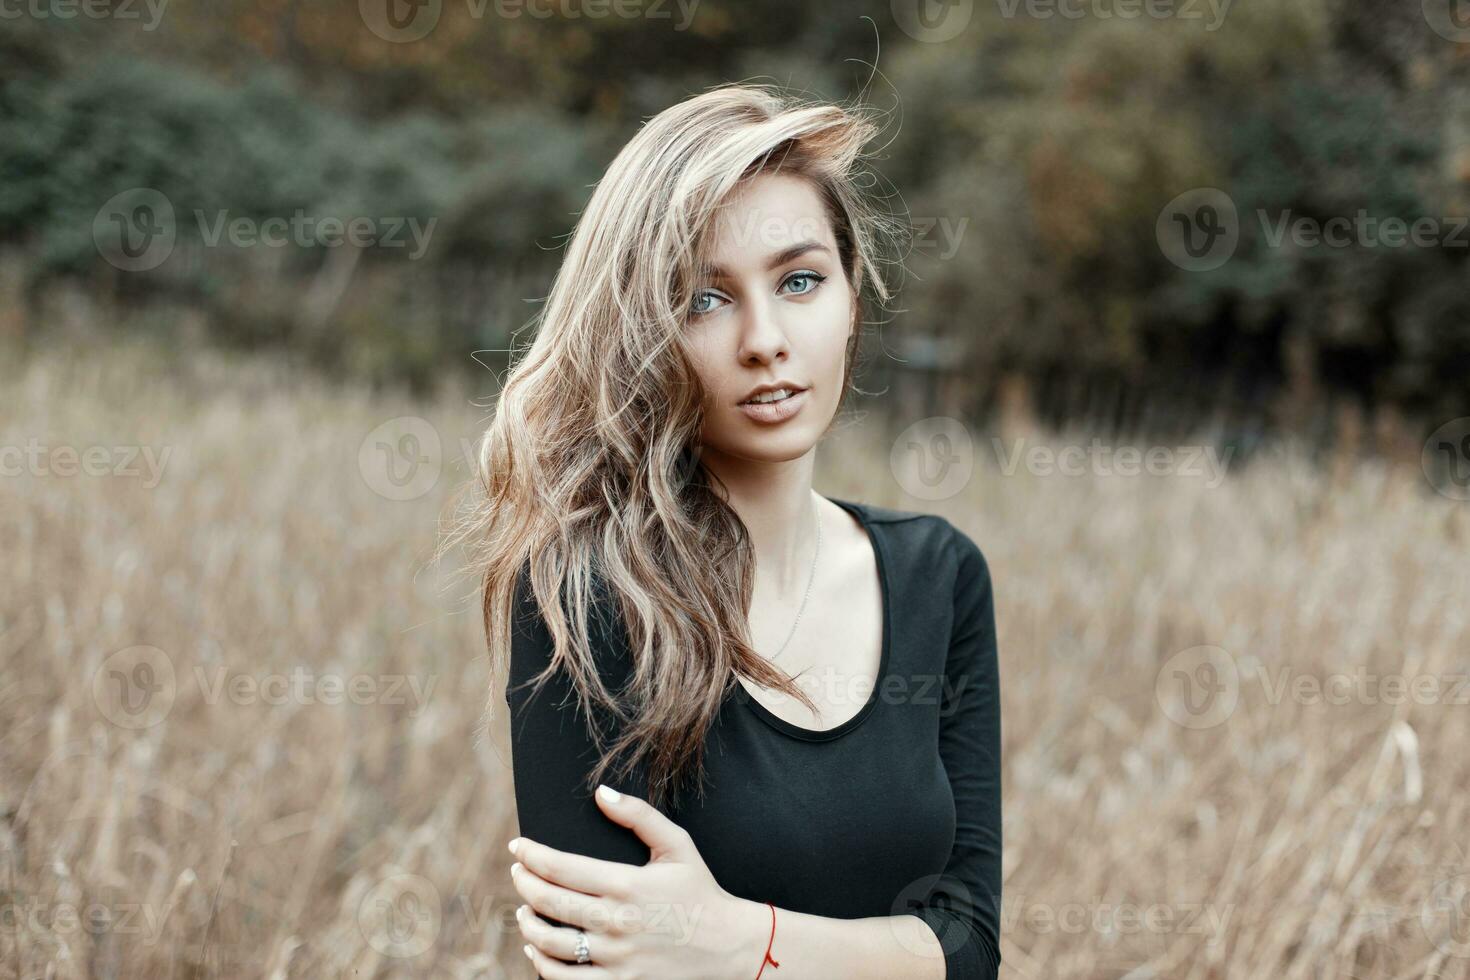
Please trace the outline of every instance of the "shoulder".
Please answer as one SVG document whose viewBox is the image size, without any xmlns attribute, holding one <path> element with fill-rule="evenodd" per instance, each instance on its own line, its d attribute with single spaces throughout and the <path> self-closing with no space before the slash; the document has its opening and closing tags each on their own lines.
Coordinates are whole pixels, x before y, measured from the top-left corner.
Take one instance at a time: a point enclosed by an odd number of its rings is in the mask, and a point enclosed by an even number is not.
<svg viewBox="0 0 1470 980">
<path fill-rule="evenodd" d="M 594 576 L 585 608 L 589 648 L 573 654 L 595 670 L 604 686 L 614 690 L 625 684 L 632 672 L 632 655 L 616 598 L 603 579 Z M 555 642 L 545 613 L 531 585 L 530 564 L 528 560 L 520 567 L 515 586 L 509 676 L 512 684 L 523 685 L 541 674 L 555 662 Z M 579 647 L 565 586 L 559 600 L 563 625 L 571 642 Z M 557 676 L 565 680 L 568 663 L 558 663 Z"/>
<path fill-rule="evenodd" d="M 953 573 L 958 585 L 989 584 L 989 567 L 981 548 L 972 536 L 941 515 L 858 502 L 853 502 L 863 513 L 876 532 L 882 535 L 887 546 L 918 564 L 936 571 L 946 569 Z"/>
</svg>

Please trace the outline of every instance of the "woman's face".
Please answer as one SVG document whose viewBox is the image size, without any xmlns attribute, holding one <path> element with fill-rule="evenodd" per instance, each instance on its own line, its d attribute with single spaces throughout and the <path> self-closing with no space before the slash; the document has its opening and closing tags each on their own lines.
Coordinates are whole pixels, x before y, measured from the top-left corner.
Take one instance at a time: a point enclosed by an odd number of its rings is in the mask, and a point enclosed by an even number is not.
<svg viewBox="0 0 1470 980">
<path fill-rule="evenodd" d="M 825 432 L 841 401 L 847 345 L 854 327 L 851 288 L 841 264 L 834 235 L 817 191 L 806 179 L 782 174 L 761 174 L 737 187 L 712 232 L 709 255 L 714 277 L 697 283 L 686 327 L 690 353 L 706 393 L 702 453 L 771 463 L 798 458 L 809 452 Z M 783 384 L 795 392 L 786 400 L 760 406 L 744 404 L 758 387 Z"/>
</svg>

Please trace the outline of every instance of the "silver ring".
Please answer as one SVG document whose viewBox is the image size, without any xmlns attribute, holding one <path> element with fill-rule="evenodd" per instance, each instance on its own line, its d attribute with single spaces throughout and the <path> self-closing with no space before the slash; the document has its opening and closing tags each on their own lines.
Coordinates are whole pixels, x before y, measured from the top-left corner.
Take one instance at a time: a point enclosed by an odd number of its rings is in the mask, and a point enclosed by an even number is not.
<svg viewBox="0 0 1470 980">
<path fill-rule="evenodd" d="M 579 964 L 584 964 L 590 961 L 590 950 L 588 944 L 588 938 L 585 932 L 579 930 L 577 933 L 577 944 L 574 951 L 577 957 L 576 962 Z"/>
</svg>

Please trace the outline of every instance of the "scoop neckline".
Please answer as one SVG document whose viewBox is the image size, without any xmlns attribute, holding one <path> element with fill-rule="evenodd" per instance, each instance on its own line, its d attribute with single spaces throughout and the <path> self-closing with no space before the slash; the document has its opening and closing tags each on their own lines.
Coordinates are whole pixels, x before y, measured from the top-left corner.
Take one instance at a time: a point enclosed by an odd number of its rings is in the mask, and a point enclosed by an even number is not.
<svg viewBox="0 0 1470 980">
<path fill-rule="evenodd" d="M 870 514 L 864 504 L 830 497 L 823 497 L 854 516 L 866 532 L 874 552 L 881 596 L 881 651 L 878 672 L 868 699 L 856 714 L 833 728 L 825 729 L 812 729 L 797 725 L 778 716 L 752 695 L 736 677 L 735 682 L 739 689 L 735 694 L 756 716 L 776 730 L 796 739 L 815 742 L 828 741 L 845 735 L 860 726 L 872 713 L 880 699 L 880 693 L 888 675 L 891 653 L 892 615 L 888 561 L 884 546 L 872 523 Z"/>
</svg>

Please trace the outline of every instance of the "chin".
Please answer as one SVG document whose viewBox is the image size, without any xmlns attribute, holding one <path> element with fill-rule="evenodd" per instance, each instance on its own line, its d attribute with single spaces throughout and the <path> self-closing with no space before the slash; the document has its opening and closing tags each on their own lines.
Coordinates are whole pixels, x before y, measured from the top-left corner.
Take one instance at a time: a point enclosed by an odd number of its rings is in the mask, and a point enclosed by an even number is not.
<svg viewBox="0 0 1470 980">
<path fill-rule="evenodd" d="M 778 429 L 746 431 L 730 441 L 729 448 L 730 454 L 749 459 L 770 462 L 782 462 L 800 458 L 809 452 L 818 441 L 819 434 L 808 423 L 800 426 L 784 426 Z"/>
<path fill-rule="evenodd" d="M 794 461 L 801 458 L 810 452 L 815 443 L 808 440 L 785 440 L 770 440 L 752 445 L 738 454 L 747 459 L 770 463 Z"/>
</svg>

